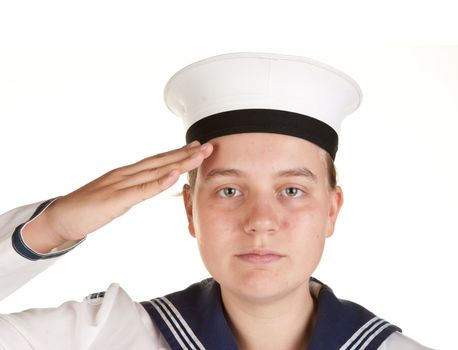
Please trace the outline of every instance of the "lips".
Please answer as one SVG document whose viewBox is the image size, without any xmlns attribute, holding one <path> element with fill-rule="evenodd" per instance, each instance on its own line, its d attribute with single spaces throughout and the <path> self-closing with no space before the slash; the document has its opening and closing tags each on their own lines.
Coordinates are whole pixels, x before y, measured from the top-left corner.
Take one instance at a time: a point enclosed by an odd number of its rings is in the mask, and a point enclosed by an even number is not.
<svg viewBox="0 0 458 350">
<path fill-rule="evenodd" d="M 236 257 L 245 262 L 256 264 L 266 264 L 275 262 L 280 260 L 285 256 L 278 252 L 266 249 L 252 249 L 236 255 Z"/>
</svg>

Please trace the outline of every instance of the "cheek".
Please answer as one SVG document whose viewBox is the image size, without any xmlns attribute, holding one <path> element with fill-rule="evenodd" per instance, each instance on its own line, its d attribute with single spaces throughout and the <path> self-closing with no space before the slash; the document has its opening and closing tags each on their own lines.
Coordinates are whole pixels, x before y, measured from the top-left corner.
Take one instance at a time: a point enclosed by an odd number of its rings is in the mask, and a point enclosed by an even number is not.
<svg viewBox="0 0 458 350">
<path fill-rule="evenodd" d="M 229 247 L 234 237 L 235 228 L 237 225 L 232 214 L 226 211 L 222 211 L 217 206 L 211 205 L 197 207 L 194 213 L 194 223 L 196 231 L 196 236 L 202 253 L 209 254 L 212 252 L 216 254 L 220 251 L 220 247 L 226 245 Z"/>
<path fill-rule="evenodd" d="M 298 213 L 293 215 L 289 215 L 288 219 L 285 219 L 282 224 L 285 231 L 289 233 L 287 237 L 289 242 L 295 253 L 294 255 L 308 264 L 310 263 L 314 264 L 320 259 L 324 246 L 326 235 L 325 214 L 319 211 L 310 211 Z"/>
<path fill-rule="evenodd" d="M 205 205 L 196 206 L 193 215 L 195 224 L 198 229 L 198 231 L 204 234 L 210 231 L 217 232 L 222 229 L 224 230 L 227 226 L 231 225 L 234 220 L 232 215 L 226 210 L 222 210 L 217 205 L 207 204 Z"/>
<path fill-rule="evenodd" d="M 237 251 L 237 238 L 235 232 L 238 232 L 234 228 L 235 223 L 229 214 L 220 212 L 214 207 L 209 206 L 197 208 L 195 219 L 196 237 L 199 250 L 202 260 L 208 271 L 212 276 L 220 276 L 224 273 L 227 262 L 233 252 Z"/>
<path fill-rule="evenodd" d="M 301 233 L 306 236 L 313 236 L 316 238 L 324 234 L 326 225 L 326 211 L 322 205 L 311 204 L 306 206 L 294 209 L 287 210 L 284 214 L 281 221 L 283 229 L 287 229 L 287 232 L 296 232 Z"/>
<path fill-rule="evenodd" d="M 298 225 L 290 226 L 294 231 L 289 237 L 288 245 L 291 249 L 290 252 L 293 265 L 299 268 L 291 270 L 294 271 L 299 272 L 300 276 L 311 276 L 317 267 L 321 259 L 324 249 L 325 239 L 325 235 L 315 228 L 317 227 L 310 226 Z"/>
</svg>

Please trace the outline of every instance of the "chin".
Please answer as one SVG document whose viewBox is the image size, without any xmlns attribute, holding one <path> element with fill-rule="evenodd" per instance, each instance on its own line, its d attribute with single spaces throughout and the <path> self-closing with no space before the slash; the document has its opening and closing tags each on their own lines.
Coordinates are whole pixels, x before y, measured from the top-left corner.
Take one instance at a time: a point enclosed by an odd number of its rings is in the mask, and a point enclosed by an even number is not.
<svg viewBox="0 0 458 350">
<path fill-rule="evenodd" d="M 221 284 L 223 288 L 229 289 L 234 293 L 245 299 L 252 301 L 263 302 L 274 300 L 288 293 L 291 283 L 282 276 L 271 271 L 255 270 L 256 271 L 251 271 L 231 281 L 231 282 L 223 280 Z"/>
</svg>

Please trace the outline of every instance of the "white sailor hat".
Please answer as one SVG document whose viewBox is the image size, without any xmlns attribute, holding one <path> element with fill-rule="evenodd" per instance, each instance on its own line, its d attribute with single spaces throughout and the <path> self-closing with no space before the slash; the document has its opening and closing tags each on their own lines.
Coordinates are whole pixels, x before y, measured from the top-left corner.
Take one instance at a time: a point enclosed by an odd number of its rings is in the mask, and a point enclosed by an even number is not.
<svg viewBox="0 0 458 350">
<path fill-rule="evenodd" d="M 303 57 L 264 53 L 233 53 L 208 58 L 192 64 L 178 71 L 168 82 L 164 92 L 166 105 L 175 114 L 182 117 L 186 131 L 186 142 L 197 140 L 203 143 L 217 137 L 232 134 L 252 132 L 278 133 L 302 138 L 314 143 L 325 150 L 334 158 L 337 151 L 340 125 L 344 118 L 359 107 L 362 96 L 361 89 L 352 78 L 336 69 L 322 63 Z"/>
</svg>

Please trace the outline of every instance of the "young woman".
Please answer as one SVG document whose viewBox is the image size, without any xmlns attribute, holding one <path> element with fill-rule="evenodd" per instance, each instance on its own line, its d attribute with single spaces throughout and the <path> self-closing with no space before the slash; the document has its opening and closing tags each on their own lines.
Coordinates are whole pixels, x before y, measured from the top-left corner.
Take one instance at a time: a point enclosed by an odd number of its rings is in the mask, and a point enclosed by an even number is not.
<svg viewBox="0 0 458 350">
<path fill-rule="evenodd" d="M 196 238 L 204 264 L 213 278 L 197 283 L 182 291 L 141 303 L 133 302 L 119 286 L 113 285 L 104 293 L 91 295 L 82 302 L 68 302 L 55 309 L 28 310 L 17 314 L 0 316 L 0 348 L 5 349 L 258 349 L 427 349 L 400 333 L 400 329 L 354 303 L 337 299 L 329 288 L 311 276 L 322 256 L 325 239 L 331 235 L 343 200 L 342 190 L 336 183 L 333 160 L 337 151 L 338 133 L 341 120 L 359 106 L 361 93 L 356 83 L 346 75 L 330 67 L 304 58 L 267 54 L 230 54 L 207 59 L 185 68 L 172 77 L 165 90 L 167 104 L 173 112 L 183 117 L 187 130 L 187 146 L 112 171 L 75 191 L 59 198 L 13 210 L 0 218 L 0 293 L 6 296 L 78 244 L 89 234 L 126 212 L 134 205 L 156 195 L 174 184 L 181 174 L 188 172 L 190 181 L 182 190 L 190 234 Z"/>
</svg>

